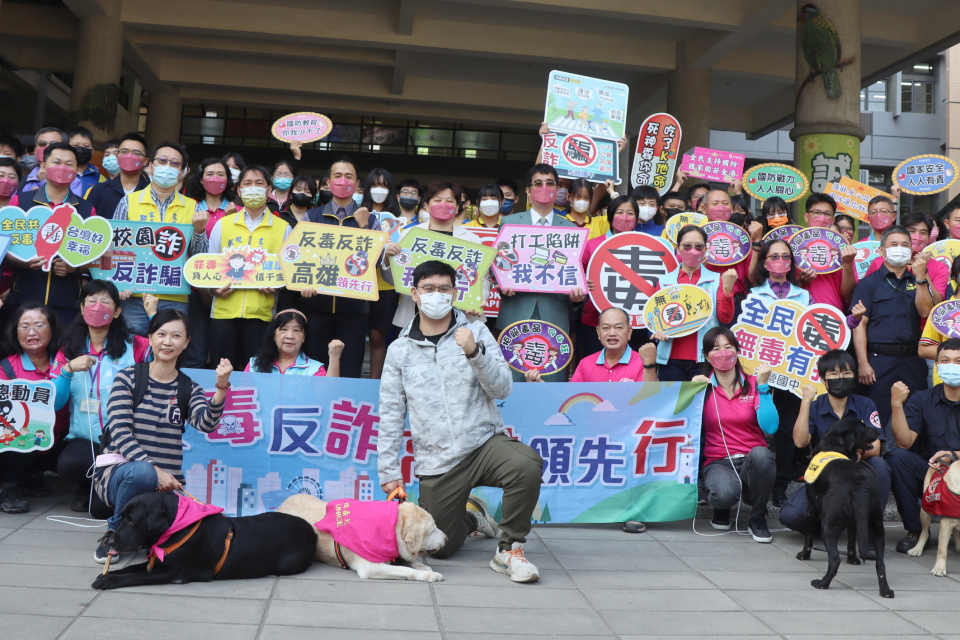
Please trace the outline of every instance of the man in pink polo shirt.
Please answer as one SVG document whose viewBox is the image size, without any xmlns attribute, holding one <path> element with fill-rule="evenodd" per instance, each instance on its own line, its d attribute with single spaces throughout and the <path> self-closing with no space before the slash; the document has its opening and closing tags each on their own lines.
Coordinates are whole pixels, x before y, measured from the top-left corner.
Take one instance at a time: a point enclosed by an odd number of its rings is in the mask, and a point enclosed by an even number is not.
<svg viewBox="0 0 960 640">
<path fill-rule="evenodd" d="M 849 245 L 841 253 L 842 270 L 828 274 L 817 274 L 810 268 L 798 272 L 800 285 L 809 291 L 811 300 L 819 303 L 831 305 L 841 310 L 849 309 L 850 297 L 856 284 L 855 271 L 853 266 L 856 249 Z M 831 228 L 836 211 L 836 203 L 831 196 L 814 192 L 806 199 L 806 219 L 809 227 Z"/>
<path fill-rule="evenodd" d="M 643 344 L 638 353 L 629 347 L 629 342 L 632 332 L 628 316 L 621 308 L 610 308 L 601 313 L 598 320 L 597 331 L 599 339 L 604 348 L 600 352 L 582 358 L 570 382 L 609 382 L 658 381 L 656 366 L 656 346 L 652 343 Z M 541 382 L 539 371 L 528 371 L 525 375 L 527 382 Z"/>
</svg>

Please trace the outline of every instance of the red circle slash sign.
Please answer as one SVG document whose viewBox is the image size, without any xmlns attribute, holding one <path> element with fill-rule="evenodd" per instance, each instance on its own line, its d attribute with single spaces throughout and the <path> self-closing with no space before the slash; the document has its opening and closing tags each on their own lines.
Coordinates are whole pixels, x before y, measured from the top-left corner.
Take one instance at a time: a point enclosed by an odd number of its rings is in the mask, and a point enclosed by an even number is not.
<svg viewBox="0 0 960 640">
<path fill-rule="evenodd" d="M 591 300 L 601 312 L 614 306 L 623 309 L 631 318 L 631 325 L 635 328 L 645 327 L 642 311 L 648 299 L 653 296 L 660 287 L 659 282 L 663 276 L 677 269 L 678 264 L 672 251 L 664 243 L 652 236 L 638 232 L 625 232 L 613 236 L 599 245 L 591 257 L 587 270 L 587 278 L 593 282 L 593 289 L 590 293 Z"/>
<path fill-rule="evenodd" d="M 577 167 L 586 167 L 593 163 L 597 157 L 597 147 L 593 140 L 586 136 L 577 134 L 566 137 L 562 144 L 562 151 L 566 159 L 573 165 Z"/>
<path fill-rule="evenodd" d="M 828 305 L 814 305 L 801 316 L 796 326 L 797 338 L 799 343 L 817 355 L 822 355 L 830 350 L 845 348 L 848 342 L 848 329 L 845 316 L 836 309 Z"/>
</svg>

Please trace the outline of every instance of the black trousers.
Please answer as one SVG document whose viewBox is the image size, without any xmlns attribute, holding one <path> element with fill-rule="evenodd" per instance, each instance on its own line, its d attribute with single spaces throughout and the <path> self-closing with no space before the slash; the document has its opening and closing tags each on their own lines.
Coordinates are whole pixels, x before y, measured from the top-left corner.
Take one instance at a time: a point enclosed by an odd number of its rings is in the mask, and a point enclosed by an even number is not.
<svg viewBox="0 0 960 640">
<path fill-rule="evenodd" d="M 925 360 L 916 355 L 906 356 L 896 356 L 877 354 L 868 351 L 868 360 L 875 373 L 876 381 L 873 385 L 865 388 L 865 394 L 874 401 L 877 407 L 879 418 L 885 434 L 888 445 L 895 442 L 890 425 L 890 420 L 892 412 L 891 401 L 891 388 L 896 381 L 903 381 L 909 388 L 911 397 L 915 392 L 927 389 L 928 368 Z"/>
<path fill-rule="evenodd" d="M 94 457 L 99 454 L 99 443 L 93 443 L 92 450 L 90 441 L 80 438 L 75 438 L 66 442 L 58 457 L 56 470 L 61 479 L 74 484 L 78 484 L 82 487 L 88 487 L 91 481 L 87 474 L 94 461 Z"/>
<path fill-rule="evenodd" d="M 0 453 L 0 488 L 18 483 L 28 468 L 39 459 L 40 452 L 33 451 L 26 453 L 8 452 Z"/>
<path fill-rule="evenodd" d="M 779 416 L 779 427 L 774 436 L 776 447 L 776 474 L 775 487 L 785 488 L 791 480 L 791 469 L 796 449 L 793 438 L 794 427 L 800 410 L 801 399 L 789 391 L 778 389 L 773 389 L 773 400 Z"/>
<path fill-rule="evenodd" d="M 225 358 L 230 361 L 235 371 L 242 371 L 261 346 L 268 323 L 262 320 L 252 319 L 211 319 L 210 324 L 209 338 L 210 360 L 212 367 L 218 366 L 221 358 Z"/>
<path fill-rule="evenodd" d="M 329 364 L 328 343 L 336 338 L 345 344 L 340 361 L 340 376 L 346 378 L 360 378 L 364 360 L 369 321 L 369 313 L 328 313 L 306 309 L 304 312 L 308 319 L 307 327 L 308 337 L 305 351 L 308 357 L 322 362 L 326 368 Z"/>
</svg>

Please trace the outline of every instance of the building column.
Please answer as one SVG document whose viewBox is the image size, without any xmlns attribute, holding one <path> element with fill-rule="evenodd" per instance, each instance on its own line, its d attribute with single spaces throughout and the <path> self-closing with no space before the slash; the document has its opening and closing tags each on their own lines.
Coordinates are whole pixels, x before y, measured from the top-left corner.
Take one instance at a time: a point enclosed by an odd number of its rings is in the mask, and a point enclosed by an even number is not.
<svg viewBox="0 0 960 640">
<path fill-rule="evenodd" d="M 686 66 L 685 45 L 680 43 L 677 47 L 675 70 L 668 73 L 667 112 L 674 116 L 680 124 L 682 133 L 680 153 L 682 153 L 696 146 L 710 147 L 711 84 L 712 68 L 693 68 Z"/>
<path fill-rule="evenodd" d="M 178 92 L 170 93 L 150 92 L 146 121 L 146 138 L 150 148 L 160 143 L 167 141 L 179 142 L 182 111 L 182 101 Z"/>
<path fill-rule="evenodd" d="M 799 95 L 795 115 L 795 125 L 789 136 L 795 141 L 794 164 L 810 178 L 812 192 L 822 192 L 828 183 L 838 181 L 843 175 L 859 182 L 860 143 L 866 136 L 860 125 L 861 49 L 861 0 L 818 0 L 819 15 L 800 16 L 801 9 L 810 3 L 805 0 L 797 0 L 798 21 L 797 25 L 796 84 Z M 814 51 L 804 51 L 804 30 L 811 31 L 817 39 L 823 41 L 831 29 L 836 31 L 840 44 L 839 60 L 825 61 L 823 72 L 812 77 L 807 56 L 827 57 L 830 53 L 821 47 Z M 798 202 L 798 211 L 804 211 L 805 197 Z"/>
<path fill-rule="evenodd" d="M 119 85 L 120 80 L 124 39 L 124 28 L 120 20 L 121 0 L 100 0 L 99 5 L 104 11 L 104 15 L 85 15 L 80 17 L 80 25 L 76 51 L 76 58 L 70 104 L 71 111 L 78 110 L 85 96 L 90 89 L 99 84 L 110 84 Z M 110 125 L 109 130 L 102 130 L 85 121 L 81 123 L 93 130 L 96 141 L 103 142 L 113 136 L 114 122 Z"/>
<path fill-rule="evenodd" d="M 960 45 L 956 45 L 945 51 L 945 82 L 943 87 L 945 102 L 945 155 L 960 164 Z M 942 196 L 946 198 L 940 204 L 945 204 L 951 201 L 960 194 L 960 181 L 954 185 Z"/>
</svg>

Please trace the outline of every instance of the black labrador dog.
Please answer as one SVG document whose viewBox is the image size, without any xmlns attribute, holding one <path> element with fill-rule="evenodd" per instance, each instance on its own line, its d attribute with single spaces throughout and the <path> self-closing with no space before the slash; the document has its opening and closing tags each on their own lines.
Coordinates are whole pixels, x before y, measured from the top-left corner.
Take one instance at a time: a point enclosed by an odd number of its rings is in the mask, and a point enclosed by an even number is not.
<svg viewBox="0 0 960 640">
<path fill-rule="evenodd" d="M 848 530 L 847 563 L 855 565 L 862 564 L 855 551 L 858 545 L 861 556 L 865 555 L 870 541 L 874 543 L 880 596 L 893 599 L 895 593 L 889 588 L 885 571 L 883 509 L 881 505 L 874 472 L 865 465 L 857 462 L 858 456 L 872 447 L 881 432 L 855 418 L 845 418 L 838 421 L 830 428 L 814 451 L 814 456 L 821 452 L 835 452 L 847 456 L 848 460 L 836 459 L 825 466 L 814 483 L 806 485 L 808 504 L 807 515 L 808 529 L 803 550 L 796 555 L 799 560 L 809 560 L 817 521 L 821 521 L 822 538 L 828 553 L 828 568 L 824 578 L 811 581 L 813 588 L 828 589 L 841 564 L 837 541 L 842 531 Z"/>
<path fill-rule="evenodd" d="M 148 562 L 136 564 L 98 577 L 91 586 L 96 589 L 111 589 L 142 585 L 199 582 L 217 580 L 258 578 L 269 575 L 292 575 L 304 572 L 313 563 L 317 540 L 316 529 L 304 520 L 291 515 L 270 512 L 248 517 L 230 518 L 218 514 L 205 517 L 191 537 L 175 550 L 167 552 L 164 561 L 155 563 L 151 571 Z M 132 552 L 150 548 L 173 523 L 178 509 L 178 496 L 172 493 L 151 493 L 135 497 L 123 509 L 121 523 L 111 537 L 111 546 L 117 553 Z M 191 526 L 175 533 L 163 545 L 166 550 L 188 536 Z M 233 533 L 228 552 L 224 555 L 227 539 Z"/>
</svg>

